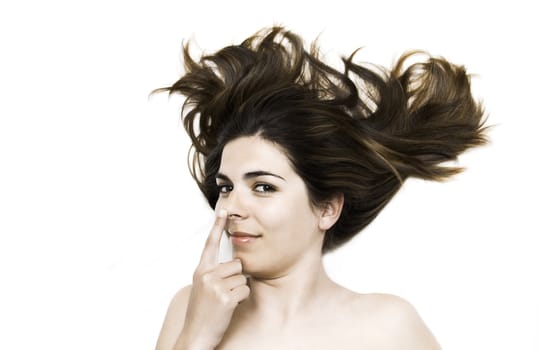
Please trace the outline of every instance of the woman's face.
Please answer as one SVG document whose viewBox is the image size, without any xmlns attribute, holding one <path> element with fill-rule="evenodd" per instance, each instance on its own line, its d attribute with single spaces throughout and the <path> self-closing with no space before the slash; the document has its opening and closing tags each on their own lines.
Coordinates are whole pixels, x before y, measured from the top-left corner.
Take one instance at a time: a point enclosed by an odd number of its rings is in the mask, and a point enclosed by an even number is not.
<svg viewBox="0 0 541 350">
<path fill-rule="evenodd" d="M 296 263 L 315 255 L 320 255 L 324 232 L 320 228 L 320 210 L 311 206 L 305 184 L 292 168 L 288 159 L 281 149 L 270 142 L 256 136 L 238 138 L 226 144 L 222 154 L 220 170 L 215 178 L 220 194 L 216 207 L 226 209 L 230 215 L 227 226 L 227 233 L 233 245 L 233 256 L 242 259 L 244 272 L 255 277 L 275 278 L 287 273 Z"/>
</svg>

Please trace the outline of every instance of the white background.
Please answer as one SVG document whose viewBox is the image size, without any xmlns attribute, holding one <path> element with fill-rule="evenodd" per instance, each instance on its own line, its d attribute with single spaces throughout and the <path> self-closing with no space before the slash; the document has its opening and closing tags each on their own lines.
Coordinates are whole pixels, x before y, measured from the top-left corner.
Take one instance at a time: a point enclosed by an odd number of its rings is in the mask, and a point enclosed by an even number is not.
<svg viewBox="0 0 541 350">
<path fill-rule="evenodd" d="M 324 258 L 329 272 L 339 283 L 360 292 L 378 291 L 401 295 L 414 304 L 445 349 L 541 349 L 541 308 L 539 222 L 539 138 L 540 128 L 538 12 L 525 1 L 475 3 L 471 1 L 332 1 L 325 2 L 277 1 L 258 2 L 208 1 L 21 1 L 2 2 L 0 12 L 0 349 L 153 349 L 169 301 L 176 290 L 189 282 L 213 216 L 188 174 L 186 159 L 188 140 L 177 118 L 181 99 L 162 96 L 147 98 L 151 90 L 174 82 L 181 71 L 180 42 L 193 37 L 206 52 L 238 42 L 263 27 L 281 23 L 310 41 L 320 35 L 320 44 L 331 61 L 364 45 L 357 59 L 389 66 L 403 50 L 419 48 L 466 66 L 473 75 L 474 94 L 483 98 L 493 126 L 490 145 L 465 154 L 459 161 L 468 171 L 443 184 L 411 180 L 372 225 L 347 246 Z"/>
</svg>

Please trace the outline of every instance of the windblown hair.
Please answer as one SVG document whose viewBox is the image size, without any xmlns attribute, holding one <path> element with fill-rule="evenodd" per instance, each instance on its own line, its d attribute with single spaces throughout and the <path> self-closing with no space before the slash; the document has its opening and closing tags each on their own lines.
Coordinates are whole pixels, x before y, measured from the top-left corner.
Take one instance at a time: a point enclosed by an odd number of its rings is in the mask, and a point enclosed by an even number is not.
<svg viewBox="0 0 541 350">
<path fill-rule="evenodd" d="M 441 164 L 455 159 L 463 150 L 486 143 L 483 106 L 472 97 L 469 77 L 464 68 L 420 52 L 408 52 L 401 56 L 390 71 L 374 66 L 366 67 L 353 62 L 354 54 L 343 58 L 343 72 L 331 67 L 320 60 L 315 42 L 307 52 L 300 37 L 280 27 L 273 27 L 259 32 L 245 40 L 239 45 L 227 46 L 215 53 L 194 60 L 189 53 L 189 42 L 183 46 L 183 54 L 186 73 L 172 86 L 156 90 L 186 96 L 182 111 L 183 122 L 193 144 L 190 155 L 191 173 L 213 210 L 219 195 L 214 178 L 219 169 L 223 147 L 237 137 L 257 135 L 280 146 L 290 161 L 293 168 L 305 182 L 312 205 L 319 206 L 338 195 L 344 195 L 344 205 L 340 218 L 325 235 L 322 251 L 327 252 L 349 240 L 371 222 L 399 189 L 406 178 L 411 177 L 440 181 L 460 172 L 462 168 Z M 418 54 L 427 55 L 427 60 L 406 66 L 405 61 Z"/>
</svg>

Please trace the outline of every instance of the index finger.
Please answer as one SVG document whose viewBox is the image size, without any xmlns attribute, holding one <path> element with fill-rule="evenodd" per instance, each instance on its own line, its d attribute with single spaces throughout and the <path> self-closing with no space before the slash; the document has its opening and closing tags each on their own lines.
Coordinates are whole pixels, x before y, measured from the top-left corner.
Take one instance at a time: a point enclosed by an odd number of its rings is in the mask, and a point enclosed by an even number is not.
<svg viewBox="0 0 541 350">
<path fill-rule="evenodd" d="M 205 267 L 212 267 L 217 263 L 219 251 L 219 246 L 221 237 L 226 225 L 227 219 L 227 211 L 224 209 L 220 209 L 217 214 L 214 224 L 209 234 L 202 252 L 200 261 L 199 265 Z"/>
</svg>

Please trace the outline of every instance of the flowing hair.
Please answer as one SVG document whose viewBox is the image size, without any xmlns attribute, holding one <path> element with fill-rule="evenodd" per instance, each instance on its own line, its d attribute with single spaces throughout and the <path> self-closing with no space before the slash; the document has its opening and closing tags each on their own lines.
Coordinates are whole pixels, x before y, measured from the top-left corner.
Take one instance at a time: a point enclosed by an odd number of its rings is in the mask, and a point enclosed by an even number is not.
<svg viewBox="0 0 541 350">
<path fill-rule="evenodd" d="M 463 67 L 419 51 L 406 52 L 390 70 L 372 65 L 368 66 L 354 63 L 356 52 L 342 59 L 343 67 L 340 71 L 321 61 L 315 42 L 307 51 L 301 37 L 281 27 L 273 27 L 260 31 L 237 45 L 228 46 L 195 60 L 190 54 L 189 42 L 183 46 L 185 73 L 171 86 L 155 90 L 186 96 L 181 115 L 192 144 L 189 161 L 191 173 L 211 207 L 215 207 L 219 195 L 215 182 L 224 146 L 236 137 L 256 135 L 281 147 L 297 174 L 304 180 L 312 205 L 319 206 L 338 195 L 344 195 L 344 205 L 338 221 L 325 234 L 322 251 L 326 252 L 346 242 L 370 223 L 395 194 L 408 177 L 440 181 L 460 172 L 462 168 L 443 163 L 455 160 L 459 154 L 470 148 L 487 143 L 484 109 L 472 96 L 469 76 Z M 421 56 L 425 58 L 409 65 L 405 62 Z"/>
</svg>

